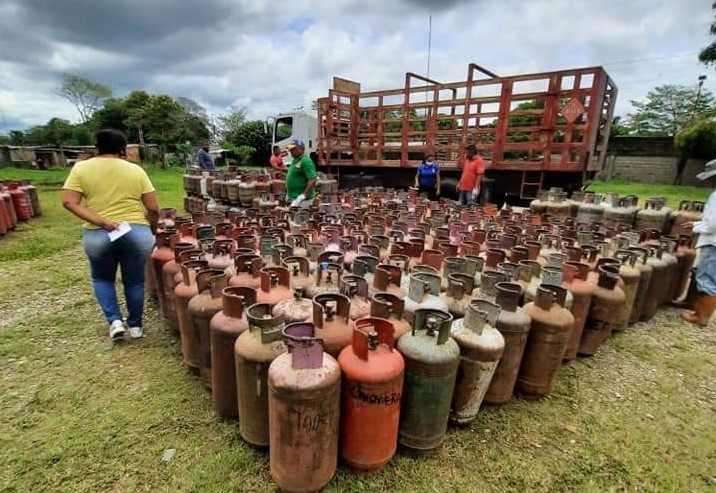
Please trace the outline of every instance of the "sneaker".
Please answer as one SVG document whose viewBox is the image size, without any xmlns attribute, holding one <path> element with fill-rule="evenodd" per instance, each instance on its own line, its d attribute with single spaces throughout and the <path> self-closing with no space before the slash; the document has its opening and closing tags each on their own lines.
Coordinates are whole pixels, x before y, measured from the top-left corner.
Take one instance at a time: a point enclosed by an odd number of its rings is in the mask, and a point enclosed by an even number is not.
<svg viewBox="0 0 716 493">
<path fill-rule="evenodd" d="M 111 339 L 119 339 L 124 337 L 125 331 L 124 325 L 121 320 L 116 320 L 111 323 L 109 331 L 109 335 Z"/>
<path fill-rule="evenodd" d="M 130 333 L 130 337 L 134 339 L 138 339 L 143 337 L 143 328 L 141 327 L 130 327 L 129 331 Z"/>
</svg>

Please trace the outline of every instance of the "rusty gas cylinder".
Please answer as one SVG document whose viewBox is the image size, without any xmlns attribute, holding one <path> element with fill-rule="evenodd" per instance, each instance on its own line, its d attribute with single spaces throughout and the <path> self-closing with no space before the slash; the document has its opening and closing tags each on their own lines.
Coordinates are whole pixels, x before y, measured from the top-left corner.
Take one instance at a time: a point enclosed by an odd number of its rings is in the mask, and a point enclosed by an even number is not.
<svg viewBox="0 0 716 493">
<path fill-rule="evenodd" d="M 458 368 L 460 361 L 460 347 L 450 335 L 452 316 L 446 311 L 420 308 L 415 311 L 413 330 L 398 340 L 398 348 L 405 360 L 406 365 L 399 431 L 399 443 L 408 450 L 421 454 L 428 453 L 438 448 L 445 438 Z"/>
<path fill-rule="evenodd" d="M 390 293 L 376 293 L 371 296 L 370 312 L 370 316 L 389 320 L 393 324 L 395 331 L 395 339 L 398 340 L 405 334 L 411 331 L 411 324 L 403 318 L 404 310 L 404 300 Z"/>
<path fill-rule="evenodd" d="M 574 316 L 563 306 L 566 296 L 566 289 L 560 286 L 543 284 L 538 288 L 535 300 L 525 305 L 524 309 L 531 318 L 531 326 L 516 385 L 516 392 L 528 398 L 540 398 L 550 393 L 553 389 L 569 335 L 574 323 Z"/>
<path fill-rule="evenodd" d="M 352 332 L 354 324 L 350 317 L 350 300 L 344 295 L 337 293 L 325 293 L 314 296 L 313 301 L 313 322 L 316 327 L 316 335 L 322 339 L 324 350 L 332 356 L 337 358 L 343 348 L 349 345 L 352 337 Z"/>
<path fill-rule="evenodd" d="M 257 302 L 262 303 L 267 303 L 274 305 L 284 300 L 290 300 L 294 297 L 294 293 L 290 288 L 290 272 L 284 267 L 266 267 L 260 271 L 261 281 L 260 289 L 257 292 Z"/>
<path fill-rule="evenodd" d="M 198 360 L 201 380 L 206 388 L 211 389 L 211 357 L 210 326 L 211 318 L 222 309 L 222 289 L 226 287 L 228 278 L 222 269 L 208 269 L 197 274 L 197 284 L 198 294 L 189 301 L 187 312 L 190 324 L 191 342 L 196 344 L 195 349 Z"/>
<path fill-rule="evenodd" d="M 342 259 L 341 262 L 320 262 L 316 269 L 314 283 L 308 287 L 306 293 L 309 297 L 313 297 L 319 294 L 334 293 L 340 293 L 341 278 L 343 271 Z"/>
<path fill-rule="evenodd" d="M 620 269 L 616 266 L 608 265 L 600 268 L 598 284 L 595 288 L 588 316 L 578 351 L 579 355 L 589 356 L 595 354 L 599 348 L 610 336 L 616 322 L 620 306 L 625 303 L 625 294 L 617 285 Z"/>
<path fill-rule="evenodd" d="M 675 255 L 677 259 L 677 273 L 674 282 L 675 287 L 672 300 L 679 300 L 685 293 L 696 257 L 696 250 L 693 245 L 693 239 L 690 235 L 679 235 L 678 246 Z"/>
<path fill-rule="evenodd" d="M 645 300 L 640 315 L 640 321 L 645 322 L 650 320 L 657 312 L 665 293 L 668 288 L 667 282 L 669 266 L 666 262 L 662 260 L 662 245 L 648 245 L 649 255 L 646 263 L 652 267 L 652 275 L 648 290 L 645 296 Z"/>
<path fill-rule="evenodd" d="M 197 346 L 192 337 L 191 325 L 188 313 L 188 306 L 191 299 L 198 294 L 198 287 L 196 281 L 197 273 L 207 270 L 208 262 L 204 260 L 193 260 L 191 261 L 183 262 L 180 267 L 182 275 L 182 282 L 177 285 L 175 289 L 175 299 L 178 323 L 181 342 L 181 349 L 183 362 L 191 371 L 198 372 L 199 367 L 197 351 L 196 353 Z"/>
<path fill-rule="evenodd" d="M 452 325 L 452 336 L 460 347 L 461 359 L 456 382 L 451 411 L 451 421 L 460 425 L 467 425 L 476 418 L 485 395 L 489 387 L 496 369 L 505 347 L 505 341 L 502 335 L 495 326 L 500 309 L 499 305 L 483 300 L 472 300 L 463 319 L 454 321 Z"/>
<path fill-rule="evenodd" d="M 15 182 L 11 182 L 8 186 L 8 192 L 12 200 L 12 204 L 18 221 L 26 221 L 31 219 L 33 214 L 31 202 L 29 197 L 26 192 L 20 189 L 20 185 Z"/>
<path fill-rule="evenodd" d="M 350 299 L 350 317 L 353 321 L 370 315 L 369 287 L 365 279 L 359 276 L 350 274 L 342 277 L 341 282 L 341 293 Z"/>
<path fill-rule="evenodd" d="M 314 280 L 310 273 L 310 263 L 308 259 L 304 257 L 294 256 L 286 256 L 282 262 L 284 267 L 288 269 L 291 275 L 290 283 L 291 289 L 295 290 L 300 289 L 305 293 L 313 286 Z"/>
<path fill-rule="evenodd" d="M 234 260 L 234 267 L 231 278 L 229 280 L 229 285 L 234 286 L 251 287 L 249 288 L 259 289 L 261 285 L 261 276 L 260 272 L 263 267 L 263 260 L 259 255 L 253 254 L 237 254 Z"/>
<path fill-rule="evenodd" d="M 376 267 L 372 285 L 369 288 L 369 294 L 373 294 L 377 292 L 388 292 L 402 298 L 405 297 L 406 293 L 401 286 L 402 276 L 402 270 L 399 266 L 381 264 Z"/>
<path fill-rule="evenodd" d="M 236 250 L 236 244 L 234 240 L 230 239 L 225 239 L 221 240 L 217 239 L 213 243 L 211 247 L 211 254 L 207 258 L 210 267 L 224 270 L 233 264 Z"/>
<path fill-rule="evenodd" d="M 676 253 L 678 245 L 678 239 L 671 237 L 662 237 L 659 242 L 663 249 L 662 259 L 667 265 L 666 289 L 663 290 L 661 304 L 670 303 L 674 298 L 674 293 L 678 276 L 678 260 L 676 256 Z"/>
<path fill-rule="evenodd" d="M 289 492 L 306 492 L 320 490 L 330 481 L 336 471 L 338 450 L 340 402 L 340 367 L 335 359 L 323 351 L 321 340 L 314 335 L 313 324 L 298 323 L 287 326 L 284 330 L 284 341 L 290 352 L 279 356 L 270 364 L 268 379 L 269 397 L 270 464 L 272 478 L 281 490 Z"/>
<path fill-rule="evenodd" d="M 475 292 L 475 297 L 489 301 L 494 302 L 497 294 L 496 287 L 497 283 L 506 282 L 506 276 L 502 273 L 494 271 L 483 272 L 481 276 L 481 285 Z"/>
<path fill-rule="evenodd" d="M 165 306 L 165 317 L 171 331 L 177 335 L 179 334 L 178 321 L 176 309 L 175 290 L 176 286 L 181 280 L 181 276 L 179 276 L 181 263 L 186 261 L 203 259 L 203 251 L 195 248 L 193 244 L 180 242 L 174 245 L 174 258 L 163 265 L 162 272 Z"/>
<path fill-rule="evenodd" d="M 217 415 L 224 418 L 238 419 L 238 408 L 234 351 L 235 341 L 249 326 L 245 309 L 255 303 L 256 294 L 254 289 L 245 287 L 225 287 L 222 292 L 222 309 L 212 317 L 210 324 L 211 366 L 212 395 L 214 409 Z"/>
<path fill-rule="evenodd" d="M 619 277 L 623 280 L 624 284 L 622 288 L 625 296 L 625 300 L 618 308 L 618 313 L 613 327 L 613 331 L 620 331 L 626 328 L 630 319 L 635 302 L 641 275 L 639 270 L 636 266 L 638 255 L 630 250 L 617 250 L 614 255 L 623 262 L 619 269 Z"/>
<path fill-rule="evenodd" d="M 496 302 L 501 307 L 495 323 L 496 329 L 501 333 L 504 339 L 504 348 L 503 353 L 484 397 L 484 403 L 498 405 L 508 402 L 512 396 L 530 329 L 531 319 L 525 310 L 519 306 L 520 292 L 520 285 L 513 283 L 498 283 L 496 287 L 497 293 Z"/>
<path fill-rule="evenodd" d="M 441 292 L 447 291 L 448 287 L 448 280 L 450 275 L 456 273 L 467 273 L 467 267 L 468 261 L 463 257 L 451 256 L 453 257 L 446 257 L 443 262 L 443 266 L 441 286 Z"/>
<path fill-rule="evenodd" d="M 438 275 L 422 272 L 410 274 L 410 282 L 408 295 L 404 300 L 404 317 L 409 323 L 413 324 L 413 320 L 414 314 L 418 309 L 425 308 L 448 311 L 448 306 L 440 297 L 440 290 L 441 280 Z"/>
<path fill-rule="evenodd" d="M 443 301 L 448 306 L 448 310 L 456 319 L 464 317 L 468 309 L 474 286 L 474 277 L 470 275 L 462 273 L 453 273 L 448 276 L 448 290 L 440 296 Z"/>
<path fill-rule="evenodd" d="M 294 289 L 292 299 L 281 300 L 273 306 L 273 316 L 283 316 L 286 323 L 305 322 L 311 322 L 313 319 L 313 301 L 307 297 L 302 289 Z"/>
<path fill-rule="evenodd" d="M 640 279 L 632 311 L 630 315 L 629 324 L 633 324 L 639 321 L 646 299 L 647 294 L 650 286 L 653 273 L 653 269 L 652 265 L 648 264 L 649 250 L 641 247 L 629 247 L 629 251 L 635 253 L 637 257 L 635 267 L 640 271 Z"/>
<path fill-rule="evenodd" d="M 159 310 L 162 315 L 166 317 L 165 304 L 165 293 L 163 279 L 163 268 L 164 264 L 171 261 L 175 256 L 171 245 L 178 243 L 179 236 L 172 230 L 157 233 L 156 238 L 156 246 L 151 254 L 152 274 L 157 291 Z"/>
<path fill-rule="evenodd" d="M 239 417 L 239 431 L 243 439 L 250 444 L 259 447 L 267 447 L 269 443 L 268 402 L 268 372 L 271 361 L 287 351 L 282 338 L 282 331 L 285 326 L 283 316 L 273 316 L 271 305 L 258 303 L 247 308 L 246 312 L 249 328 L 238 337 L 234 346 L 235 368 Z"/>
<path fill-rule="evenodd" d="M 352 344 L 341 351 L 338 361 L 342 371 L 341 422 L 341 455 L 348 465 L 358 470 L 374 471 L 386 465 L 396 452 L 405 364 L 402 356 L 395 348 L 394 326 L 386 319 L 367 317 L 357 322 L 353 331 Z"/>
<path fill-rule="evenodd" d="M 563 266 L 564 277 L 565 281 L 563 285 L 573 296 L 573 302 L 570 310 L 575 319 L 575 323 L 569 335 L 563 358 L 564 362 L 574 360 L 577 356 L 577 352 L 580 344 L 586 321 L 588 316 L 593 294 L 596 284 L 588 281 L 589 267 L 587 264 L 579 262 L 566 262 Z"/>
</svg>

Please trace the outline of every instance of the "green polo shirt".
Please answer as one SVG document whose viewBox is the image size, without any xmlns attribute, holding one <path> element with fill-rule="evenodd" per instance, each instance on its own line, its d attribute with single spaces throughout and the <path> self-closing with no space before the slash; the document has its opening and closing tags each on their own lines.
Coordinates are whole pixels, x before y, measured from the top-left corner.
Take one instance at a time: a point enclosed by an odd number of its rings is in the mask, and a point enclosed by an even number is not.
<svg viewBox="0 0 716 493">
<path fill-rule="evenodd" d="M 303 155 L 302 157 L 293 160 L 289 167 L 286 177 L 286 184 L 287 196 L 289 200 L 293 200 L 303 193 L 309 181 L 316 180 L 317 176 L 315 166 L 312 160 L 309 156 Z M 310 194 L 305 198 L 311 199 L 315 196 L 313 189 Z"/>
</svg>

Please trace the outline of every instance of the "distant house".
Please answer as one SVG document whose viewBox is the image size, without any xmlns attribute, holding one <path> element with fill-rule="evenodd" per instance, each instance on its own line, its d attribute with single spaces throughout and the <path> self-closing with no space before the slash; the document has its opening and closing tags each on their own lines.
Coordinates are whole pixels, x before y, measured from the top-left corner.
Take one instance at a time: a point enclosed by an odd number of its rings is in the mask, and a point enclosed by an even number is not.
<svg viewBox="0 0 716 493">
<path fill-rule="evenodd" d="M 61 149 L 51 146 L 19 146 L 5 145 L 0 147 L 0 167 L 12 167 L 44 169 L 66 165 L 70 166 L 79 161 L 88 159 L 96 154 L 95 146 L 69 146 Z M 139 144 L 129 144 L 127 148 L 127 160 L 137 163 L 141 161 Z M 145 145 L 145 151 L 156 152 L 158 146 L 152 145 Z"/>
</svg>

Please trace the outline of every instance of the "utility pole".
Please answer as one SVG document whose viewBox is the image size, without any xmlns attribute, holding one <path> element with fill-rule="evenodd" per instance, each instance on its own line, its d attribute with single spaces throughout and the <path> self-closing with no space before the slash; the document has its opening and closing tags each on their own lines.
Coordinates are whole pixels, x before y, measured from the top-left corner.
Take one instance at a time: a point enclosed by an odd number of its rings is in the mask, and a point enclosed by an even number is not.
<svg viewBox="0 0 716 493">
<path fill-rule="evenodd" d="M 697 95 L 693 108 L 692 112 L 691 121 L 693 121 L 699 104 L 702 91 L 702 88 L 707 77 L 706 75 L 700 75 L 698 78 L 698 88 Z"/>
</svg>

